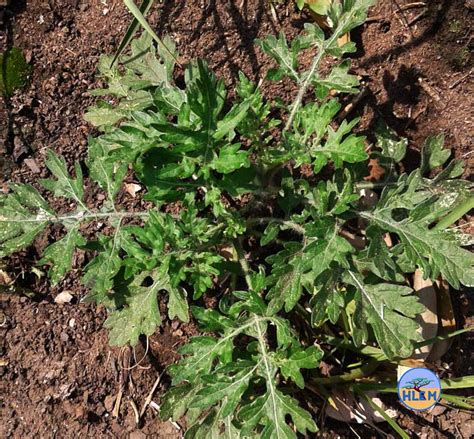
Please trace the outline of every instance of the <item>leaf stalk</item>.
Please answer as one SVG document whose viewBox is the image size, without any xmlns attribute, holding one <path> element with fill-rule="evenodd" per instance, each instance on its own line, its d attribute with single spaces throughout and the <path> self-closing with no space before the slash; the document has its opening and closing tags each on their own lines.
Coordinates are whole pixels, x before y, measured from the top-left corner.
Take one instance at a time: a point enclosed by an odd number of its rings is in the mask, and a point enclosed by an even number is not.
<svg viewBox="0 0 474 439">
<path fill-rule="evenodd" d="M 447 215 L 443 218 L 434 226 L 433 230 L 437 231 L 445 229 L 453 224 L 461 218 L 471 210 L 474 209 L 474 197 L 469 197 L 462 202 L 458 205 Z"/>
</svg>

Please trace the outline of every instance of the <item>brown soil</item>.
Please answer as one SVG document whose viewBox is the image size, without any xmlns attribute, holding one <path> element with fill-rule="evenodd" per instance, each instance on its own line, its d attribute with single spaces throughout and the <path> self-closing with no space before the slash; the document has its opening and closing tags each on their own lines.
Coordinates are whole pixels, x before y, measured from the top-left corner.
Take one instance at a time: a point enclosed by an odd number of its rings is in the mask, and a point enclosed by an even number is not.
<svg viewBox="0 0 474 439">
<path fill-rule="evenodd" d="M 33 247 L 8 259 L 6 271 L 18 278 L 16 293 L 1 293 L 0 330 L 0 437 L 30 438 L 56 437 L 60 438 L 85 437 L 178 438 L 181 434 L 169 422 L 161 422 L 150 407 L 139 423 L 135 421 L 133 403 L 140 409 L 164 367 L 178 359 L 176 348 L 197 331 L 194 326 L 168 322 L 150 339 L 148 349 L 145 341 L 133 351 L 109 348 L 102 324 L 105 318 L 105 310 L 77 303 L 85 292 L 76 275 L 89 256 L 79 252 L 76 256 L 73 271 L 55 289 L 30 269 L 50 239 L 61 231 L 52 228 L 50 237 L 39 238 Z M 43 164 L 45 152 L 50 148 L 64 155 L 69 164 L 85 158 L 87 136 L 95 134 L 82 118 L 83 112 L 94 100 L 86 93 L 96 85 L 95 72 L 99 54 L 114 52 L 130 20 L 120 0 L 13 0 L 5 14 L 0 40 L 0 51 L 13 45 L 20 47 L 33 67 L 30 87 L 14 95 L 8 102 L 0 102 L 0 189 L 9 181 L 34 182 L 47 174 Z M 399 13 L 408 0 L 383 0 L 371 12 L 372 19 L 352 36 L 360 48 L 354 59 L 354 69 L 366 83 L 368 93 L 351 116 L 362 116 L 361 130 L 369 131 L 379 116 L 400 134 L 409 137 L 411 153 L 407 168 L 416 166 L 417 152 L 424 138 L 431 133 L 445 132 L 448 146 L 468 163 L 465 175 L 471 175 L 474 159 L 470 152 L 473 136 L 471 56 L 472 36 L 472 2 L 442 0 L 430 1 L 427 13 L 413 22 L 423 9 L 415 8 Z M 299 33 L 308 17 L 296 11 L 291 1 L 275 6 L 277 20 L 273 19 L 267 0 L 168 1 L 155 6 L 149 19 L 160 34 L 168 33 L 174 38 L 184 59 L 203 57 L 231 87 L 240 69 L 254 80 L 262 79 L 271 62 L 252 44 L 255 38 L 282 31 L 290 38 Z M 417 415 L 401 408 L 394 399 L 388 399 L 400 412 L 399 423 L 420 438 L 450 438 L 469 437 L 472 425 L 466 413 L 449 409 L 437 414 Z M 442 375 L 447 377 L 473 374 L 468 337 L 458 339 L 439 367 Z M 344 424 L 325 420 L 320 437 L 377 437 L 380 433 L 370 427 L 354 426 L 352 431 Z M 454 296 L 460 328 L 472 311 L 469 307 L 469 292 Z M 289 83 L 265 84 L 264 91 L 268 97 L 288 95 L 295 91 Z M 70 304 L 58 305 L 52 299 L 63 290 L 71 291 L 75 297 Z M 168 381 L 164 374 L 152 399 L 158 403 Z M 123 395 L 118 418 L 112 415 L 115 400 L 121 388 Z M 125 194 L 121 197 L 126 205 L 140 204 Z M 391 431 L 381 423 L 383 431 Z"/>
</svg>

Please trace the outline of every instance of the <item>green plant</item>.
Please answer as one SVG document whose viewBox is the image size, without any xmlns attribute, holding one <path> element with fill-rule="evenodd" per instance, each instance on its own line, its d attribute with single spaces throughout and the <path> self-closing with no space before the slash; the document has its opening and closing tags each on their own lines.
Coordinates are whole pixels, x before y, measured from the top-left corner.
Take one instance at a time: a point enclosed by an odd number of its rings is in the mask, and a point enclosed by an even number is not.
<svg viewBox="0 0 474 439">
<path fill-rule="evenodd" d="M 332 2 L 332 0 L 296 0 L 296 3 L 299 9 L 303 9 L 306 6 L 311 10 L 316 13 L 322 15 L 326 15 L 329 9 Z"/>
<path fill-rule="evenodd" d="M 298 402 L 310 381 L 325 396 L 324 387 L 352 381 L 374 371 L 380 362 L 409 356 L 420 339 L 415 316 L 424 309 L 405 279 L 419 266 L 427 278 L 443 277 L 454 287 L 474 284 L 473 255 L 463 248 L 469 238 L 449 226 L 444 218 L 457 219 L 472 203 L 469 182 L 457 178 L 462 174 L 462 162 L 450 161 L 441 136 L 429 138 L 423 148 L 421 167 L 409 175 L 396 173 L 406 151 L 406 142 L 397 140 L 387 128 L 379 129 L 377 145 L 369 149 L 364 138 L 352 132 L 358 121 L 333 122 L 342 105 L 329 92 L 357 93 L 358 81 L 347 60 L 334 65 L 326 76 L 318 72 L 323 58 L 340 58 L 356 49 L 352 42 L 338 47 L 337 38 L 363 23 L 372 0 L 335 1 L 328 12 L 334 31 L 328 38 L 318 26 L 306 25 L 304 33 L 288 43 L 282 34 L 257 42 L 263 51 L 276 60 L 276 67 L 268 72 L 268 79 L 292 78 L 299 87 L 293 102 L 267 102 L 257 86 L 240 73 L 233 100 L 228 99 L 223 81 L 216 78 L 202 59 L 187 65 L 183 86 L 177 87 L 173 75 L 177 52 L 168 37 L 156 49 L 148 32 L 130 43 L 131 54 L 119 57 L 118 67 L 105 55 L 98 66 L 109 86 L 93 94 L 114 97 L 117 103 L 101 102 L 87 112 L 85 118 L 103 132 L 90 140 L 86 176 L 106 194 L 102 207 L 91 209 L 84 200 L 84 176 L 79 163 L 71 174 L 64 159 L 49 151 L 46 164 L 53 177 L 40 182 L 53 196 L 71 199 L 76 208 L 60 214 L 30 185 L 12 185 L 11 193 L 0 196 L 0 257 L 25 247 L 52 222 L 64 225 L 65 237 L 49 246 L 38 263 L 49 265 L 52 284 L 57 283 L 70 268 L 75 248 L 91 250 L 93 257 L 84 269 L 83 282 L 91 288 L 86 300 L 105 304 L 110 313 L 106 323 L 112 344 L 135 344 L 140 334 L 151 335 L 161 323 L 158 294 L 166 294 L 168 318 L 189 321 L 189 300 L 199 305 L 201 296 L 218 286 L 221 296 L 217 310 L 192 305 L 191 312 L 205 333 L 181 348 L 182 361 L 169 367 L 173 385 L 162 405 L 162 417 L 178 419 L 186 413 L 189 438 L 215 437 L 224 431 L 231 437 L 291 438 L 317 428 L 305 402 Z M 360 191 L 370 155 L 392 171 L 375 206 L 369 208 Z M 127 211 L 116 201 L 125 175 L 130 167 L 145 188 L 149 210 Z M 321 377 L 317 370 L 321 358 L 349 350 L 366 365 L 337 377 Z M 80 230 L 95 221 L 108 224 L 106 231 L 87 241 Z M 317 52 L 311 67 L 304 72 L 299 66 L 298 55 L 307 48 Z M 382 237 L 390 232 L 396 244 L 390 248 Z M 358 246 L 350 233 L 359 234 L 364 244 Z M 440 173 L 430 178 L 431 170 L 442 167 Z M 171 204 L 175 213 L 165 213 Z"/>
<path fill-rule="evenodd" d="M 462 29 L 462 24 L 460 20 L 454 19 L 449 22 L 449 32 L 453 33 L 457 33 L 461 31 Z"/>
<path fill-rule="evenodd" d="M 26 61 L 20 49 L 14 47 L 0 54 L 0 95 L 8 97 L 17 89 L 24 87 L 27 83 L 28 77 L 31 71 L 31 66 Z"/>
<path fill-rule="evenodd" d="M 295 0 L 296 6 L 301 10 L 306 6 L 312 11 L 320 15 L 326 15 L 330 7 L 333 0 Z M 283 3 L 285 0 L 270 0 L 271 2 L 278 3 Z"/>
</svg>

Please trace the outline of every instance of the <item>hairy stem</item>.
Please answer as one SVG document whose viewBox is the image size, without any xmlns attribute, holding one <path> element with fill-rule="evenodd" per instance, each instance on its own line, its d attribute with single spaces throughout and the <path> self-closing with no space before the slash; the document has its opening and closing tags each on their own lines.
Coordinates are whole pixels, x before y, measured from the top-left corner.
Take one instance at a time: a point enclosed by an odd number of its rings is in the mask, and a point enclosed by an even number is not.
<svg viewBox="0 0 474 439">
<path fill-rule="evenodd" d="M 306 78 L 302 83 L 294 102 L 292 103 L 289 117 L 282 132 L 283 134 L 290 129 L 307 90 L 310 85 L 314 75 L 326 53 L 327 49 L 333 45 L 341 35 L 341 31 L 352 18 L 352 14 L 348 14 L 348 17 L 338 25 L 329 39 L 325 41 L 319 48 L 318 53 L 314 59 Z"/>
<path fill-rule="evenodd" d="M 292 105 L 290 114 L 288 119 L 283 130 L 283 133 L 289 130 L 291 127 L 297 112 L 301 104 L 303 98 L 310 84 L 312 77 L 314 74 L 325 54 L 326 48 L 324 44 L 320 49 L 312 64 L 306 79 L 305 80 L 299 90 L 295 100 Z M 334 36 L 337 34 L 333 34 L 333 35 L 330 39 L 331 45 L 335 40 Z"/>
<path fill-rule="evenodd" d="M 260 352 L 262 356 L 262 360 L 264 367 L 264 372 L 266 376 L 266 382 L 267 390 L 270 395 L 271 408 L 273 421 L 275 424 L 275 433 L 277 438 L 283 437 L 278 424 L 277 419 L 278 418 L 277 411 L 276 393 L 275 378 L 268 358 L 269 354 L 267 348 L 267 343 L 264 337 L 262 329 L 260 325 L 260 321 L 256 319 L 255 324 L 259 346 Z"/>
<path fill-rule="evenodd" d="M 278 223 L 283 225 L 293 230 L 299 234 L 304 235 L 306 230 L 301 226 L 295 222 L 271 217 L 262 217 L 260 218 L 251 218 L 247 220 L 246 225 L 251 226 L 257 224 L 266 224 L 272 222 Z"/>
<path fill-rule="evenodd" d="M 9 222 L 14 221 L 20 223 L 42 223 L 46 222 L 55 223 L 60 223 L 71 220 L 91 220 L 103 218 L 113 218 L 122 219 L 128 217 L 148 217 L 150 212 L 132 212 L 118 211 L 102 212 L 80 211 L 73 214 L 57 215 L 38 215 L 33 218 L 9 218 L 0 216 L 0 222 Z"/>
<path fill-rule="evenodd" d="M 242 270 L 244 274 L 245 280 L 249 289 L 252 289 L 252 283 L 250 275 L 250 269 L 247 261 L 240 241 L 238 240 L 234 240 L 234 248 L 237 255 L 237 258 Z"/>
</svg>

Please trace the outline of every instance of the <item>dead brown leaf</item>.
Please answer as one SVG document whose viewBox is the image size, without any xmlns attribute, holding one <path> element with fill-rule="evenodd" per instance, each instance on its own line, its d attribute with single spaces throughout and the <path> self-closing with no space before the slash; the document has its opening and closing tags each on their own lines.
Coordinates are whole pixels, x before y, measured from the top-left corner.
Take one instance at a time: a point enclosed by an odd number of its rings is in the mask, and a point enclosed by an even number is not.
<svg viewBox="0 0 474 439">
<path fill-rule="evenodd" d="M 436 335 L 445 335 L 455 330 L 456 328 L 456 321 L 450 294 L 450 288 L 446 281 L 442 280 L 438 280 L 435 284 L 437 299 L 438 331 Z M 434 343 L 427 359 L 430 362 L 434 362 L 440 359 L 449 349 L 454 339 L 450 338 L 450 339 L 438 341 Z"/>
<path fill-rule="evenodd" d="M 339 421 L 346 422 L 369 423 L 384 422 L 385 420 L 366 400 L 357 397 L 352 393 L 346 390 L 337 390 L 332 392 L 330 401 L 326 408 L 326 415 Z M 377 396 L 376 392 L 366 392 L 367 397 L 375 404 L 383 410 L 392 418 L 397 417 L 397 412 L 391 409 L 387 409 L 381 400 Z"/>
<path fill-rule="evenodd" d="M 419 331 L 423 340 L 426 340 L 437 336 L 438 330 L 437 297 L 433 282 L 429 279 L 423 279 L 423 274 L 421 270 L 417 269 L 414 274 L 413 279 L 413 287 L 416 293 L 419 298 L 419 302 L 425 306 L 425 311 L 417 316 L 416 319 L 420 326 Z M 415 350 L 411 358 L 417 360 L 426 360 L 431 350 L 432 345 L 428 345 Z"/>
<path fill-rule="evenodd" d="M 137 193 L 141 191 L 142 189 L 143 188 L 139 185 L 134 183 L 125 183 L 124 186 L 126 192 L 133 198 L 135 198 Z"/>
</svg>

